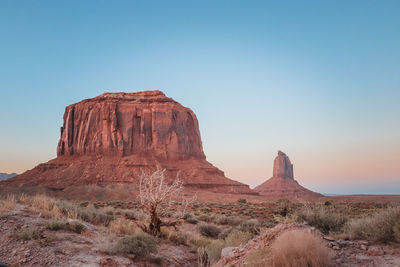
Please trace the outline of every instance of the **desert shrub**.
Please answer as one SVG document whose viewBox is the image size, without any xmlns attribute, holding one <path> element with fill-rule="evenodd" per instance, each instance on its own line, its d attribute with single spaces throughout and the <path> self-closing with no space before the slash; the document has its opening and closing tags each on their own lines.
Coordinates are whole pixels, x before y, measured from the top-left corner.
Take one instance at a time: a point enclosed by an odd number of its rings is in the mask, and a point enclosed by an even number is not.
<svg viewBox="0 0 400 267">
<path fill-rule="evenodd" d="M 258 235 L 260 232 L 260 222 L 256 219 L 248 219 L 250 220 L 245 220 L 241 222 L 241 224 L 237 227 L 239 231 L 246 232 L 253 234 L 254 235 Z"/>
<path fill-rule="evenodd" d="M 117 219 L 110 222 L 112 223 L 109 224 L 109 228 L 111 231 L 112 232 L 119 235 L 132 235 L 138 232 L 138 227 L 131 221 L 126 219 L 120 218 Z"/>
<path fill-rule="evenodd" d="M 197 250 L 198 259 L 197 264 L 198 262 L 198 267 L 209 267 L 210 265 L 210 261 L 207 253 L 205 247 L 199 247 Z"/>
<path fill-rule="evenodd" d="M 218 216 L 216 219 L 216 223 L 222 225 L 227 225 L 228 223 L 228 217 L 225 215 L 220 215 L 222 216 Z"/>
<path fill-rule="evenodd" d="M 74 232 L 80 234 L 86 230 L 86 227 L 82 224 L 78 222 L 70 222 L 58 220 L 54 220 L 46 223 L 46 228 L 53 231 L 63 230 L 68 231 Z"/>
<path fill-rule="evenodd" d="M 394 242 L 400 242 L 399 234 L 400 230 L 399 226 L 400 218 L 400 207 L 396 207 L 394 208 L 390 208 L 376 213 L 367 217 L 356 219 L 349 221 L 345 228 L 347 233 L 351 239 L 365 239 L 374 243 L 379 242 L 383 243 Z"/>
<path fill-rule="evenodd" d="M 166 228 L 162 228 L 164 229 L 161 229 L 161 237 L 172 242 L 173 243 L 177 245 L 185 245 L 187 244 L 188 236 L 185 234 L 181 232 L 177 232 L 176 230 Z"/>
<path fill-rule="evenodd" d="M 243 219 L 241 217 L 237 216 L 228 216 L 227 218 L 227 222 L 226 224 L 231 226 L 235 226 L 240 225 L 243 221 Z"/>
<path fill-rule="evenodd" d="M 337 232 L 341 230 L 347 221 L 346 217 L 333 213 L 322 207 L 314 209 L 309 208 L 305 208 L 301 210 L 297 213 L 297 221 L 305 222 L 309 225 L 315 227 L 321 231 L 322 233 L 327 234 L 330 232 Z"/>
<path fill-rule="evenodd" d="M 211 242 L 211 240 L 200 236 L 195 236 L 190 239 L 190 243 L 197 249 L 199 248 L 208 246 Z"/>
<path fill-rule="evenodd" d="M 82 223 L 76 222 L 70 222 L 68 225 L 68 230 L 74 232 L 78 234 L 80 234 L 86 230 L 86 228 Z"/>
<path fill-rule="evenodd" d="M 195 218 L 190 218 L 185 221 L 191 224 L 197 224 L 198 222 L 199 221 Z"/>
<path fill-rule="evenodd" d="M 187 236 L 180 232 L 171 231 L 168 237 L 168 240 L 172 242 L 177 245 L 186 245 L 187 243 Z"/>
<path fill-rule="evenodd" d="M 236 201 L 240 204 L 244 204 L 247 203 L 247 200 L 245 199 L 239 199 Z"/>
<path fill-rule="evenodd" d="M 253 236 L 252 234 L 248 232 L 244 232 L 236 230 L 235 230 L 228 234 L 228 235 L 225 239 L 225 247 L 236 247 L 240 245 L 248 242 Z"/>
<path fill-rule="evenodd" d="M 185 212 L 183 216 L 183 219 L 186 220 L 194 217 L 194 215 L 193 214 L 189 212 Z"/>
<path fill-rule="evenodd" d="M 187 222 L 191 224 L 197 224 L 198 222 L 198 221 L 192 213 L 188 212 L 186 212 L 183 217 L 183 219 Z"/>
<path fill-rule="evenodd" d="M 46 218 L 57 218 L 62 217 L 62 214 L 56 204 L 56 200 L 45 195 L 41 194 L 42 195 L 35 195 L 30 197 L 26 196 L 22 196 L 19 201 L 25 201 L 21 203 L 30 205 L 34 212 L 37 212 L 41 214 L 41 217 Z"/>
<path fill-rule="evenodd" d="M 17 240 L 22 240 L 27 241 L 25 240 L 39 239 L 40 237 L 40 233 L 39 229 L 35 226 L 27 226 L 29 227 L 22 228 L 18 230 L 14 233 L 14 238 L 19 239 Z"/>
<path fill-rule="evenodd" d="M 46 223 L 46 228 L 49 230 L 55 231 L 62 230 L 66 230 L 67 228 L 67 222 L 65 221 L 58 220 L 54 220 Z"/>
<path fill-rule="evenodd" d="M 14 210 L 15 206 L 16 206 L 17 200 L 15 196 L 13 195 L 7 195 L 4 199 L 0 200 L 0 213 L 7 212 Z"/>
<path fill-rule="evenodd" d="M 113 215 L 115 211 L 114 207 L 108 206 L 103 208 L 102 207 L 102 211 L 106 214 L 111 215 Z"/>
<path fill-rule="evenodd" d="M 217 217 L 216 215 L 209 215 L 201 214 L 203 215 L 199 215 L 197 218 L 198 220 L 206 222 L 215 222 Z"/>
<path fill-rule="evenodd" d="M 266 259 L 270 253 L 270 249 L 267 247 L 261 247 L 261 248 L 254 250 L 249 253 L 248 254 L 245 260 L 246 264 L 250 267 L 261 266 L 270 266 L 266 264 Z"/>
<path fill-rule="evenodd" d="M 310 233 L 295 230 L 284 233 L 277 238 L 272 245 L 271 250 L 272 266 L 277 267 L 287 267 L 291 266 L 302 267 L 318 267 L 329 266 L 331 261 L 331 255 L 329 250 L 318 237 Z"/>
<path fill-rule="evenodd" d="M 198 227 L 197 228 L 200 234 L 206 237 L 217 238 L 220 233 L 221 233 L 221 229 L 215 225 L 207 224 L 201 223 L 203 224 L 198 225 Z"/>
<path fill-rule="evenodd" d="M 107 214 L 101 209 L 96 209 L 93 205 L 89 205 L 86 207 L 82 207 L 73 203 L 63 200 L 61 201 L 57 201 L 57 205 L 59 209 L 62 213 L 68 217 L 74 218 L 78 218 L 84 221 L 89 222 L 95 224 L 103 224 L 107 226 L 114 218 L 112 215 Z"/>
<path fill-rule="evenodd" d="M 243 219 L 237 216 L 230 216 L 222 215 L 217 217 L 216 218 L 215 223 L 222 225 L 225 225 L 236 226 L 240 224 L 244 221 Z"/>
<path fill-rule="evenodd" d="M 227 228 L 229 229 L 223 229 L 219 235 L 218 234 L 218 239 L 226 239 L 226 237 L 234 230 L 231 228 Z"/>
<path fill-rule="evenodd" d="M 324 205 L 327 206 L 331 206 L 332 204 L 332 202 L 330 201 L 325 201 Z"/>
<path fill-rule="evenodd" d="M 212 240 L 210 244 L 205 247 L 209 260 L 211 264 L 216 262 L 220 259 L 221 255 L 221 252 L 224 247 L 226 247 L 224 242 L 221 240 Z"/>
<path fill-rule="evenodd" d="M 147 234 L 141 233 L 130 236 L 126 236 L 120 239 L 114 244 L 106 251 L 110 254 L 132 254 L 139 258 L 144 258 L 150 255 L 150 253 L 156 253 L 157 251 L 156 242 L 155 238 Z"/>
</svg>

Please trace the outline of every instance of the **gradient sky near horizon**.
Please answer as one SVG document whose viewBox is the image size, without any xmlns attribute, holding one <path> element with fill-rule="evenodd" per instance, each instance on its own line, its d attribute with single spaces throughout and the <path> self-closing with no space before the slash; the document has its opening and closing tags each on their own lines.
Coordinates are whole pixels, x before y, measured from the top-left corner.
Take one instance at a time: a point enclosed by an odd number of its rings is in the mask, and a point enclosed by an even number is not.
<svg viewBox="0 0 400 267">
<path fill-rule="evenodd" d="M 21 172 L 54 158 L 65 106 L 107 92 L 124 91 L 128 92 L 158 89 L 194 111 L 198 118 L 205 152 L 208 160 L 224 171 L 228 177 L 255 186 L 271 177 L 273 160 L 278 150 L 284 151 L 292 160 L 296 179 L 303 185 L 318 192 L 342 194 L 363 193 L 400 193 L 400 1 L 345 0 L 341 1 L 41 1 L 13 1 L 1 0 L 0 6 L 0 172 Z"/>
</svg>

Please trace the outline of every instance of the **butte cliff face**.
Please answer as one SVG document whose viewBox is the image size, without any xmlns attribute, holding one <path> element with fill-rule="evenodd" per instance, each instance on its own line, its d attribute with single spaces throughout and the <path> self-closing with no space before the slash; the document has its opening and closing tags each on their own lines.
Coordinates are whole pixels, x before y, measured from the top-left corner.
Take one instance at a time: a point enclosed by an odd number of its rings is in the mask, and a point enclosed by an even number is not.
<svg viewBox="0 0 400 267">
<path fill-rule="evenodd" d="M 198 189 L 204 189 L 216 192 L 235 193 L 254 193 L 248 186 L 226 178 L 223 172 L 205 160 L 197 119 L 193 112 L 172 99 L 167 97 L 160 91 L 147 91 L 134 93 L 106 93 L 94 98 L 84 100 L 66 107 L 61 134 L 57 149 L 57 158 L 42 164 L 18 176 L 3 182 L 2 186 L 34 187 L 39 186 L 62 192 L 69 187 L 88 185 L 96 185 L 105 186 L 115 184 L 130 184 L 135 185 L 142 170 L 152 171 L 158 166 L 166 168 L 168 178 L 173 179 L 178 175 L 187 188 Z"/>
<path fill-rule="evenodd" d="M 323 195 L 309 190 L 303 187 L 294 179 L 293 170 L 293 165 L 287 155 L 281 151 L 278 151 L 278 154 L 274 161 L 273 177 L 269 179 L 265 182 L 258 186 L 253 189 L 261 195 L 275 197 L 319 197 Z"/>
<path fill-rule="evenodd" d="M 120 156 L 139 155 L 157 157 L 161 159 L 178 160 L 191 158 L 206 159 L 204 155 L 196 115 L 189 109 L 184 107 L 172 99 L 167 97 L 160 91 L 148 91 L 136 93 L 106 93 L 92 99 L 85 100 L 67 107 L 64 116 L 64 124 L 61 128 L 61 136 L 57 150 L 57 156 L 90 155 L 115 155 Z"/>
</svg>

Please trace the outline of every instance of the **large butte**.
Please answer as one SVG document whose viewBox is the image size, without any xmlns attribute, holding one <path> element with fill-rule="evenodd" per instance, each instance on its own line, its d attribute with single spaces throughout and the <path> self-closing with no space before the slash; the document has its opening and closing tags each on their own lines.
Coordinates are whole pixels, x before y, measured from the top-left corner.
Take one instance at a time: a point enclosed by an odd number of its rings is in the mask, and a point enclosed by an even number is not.
<svg viewBox="0 0 400 267">
<path fill-rule="evenodd" d="M 141 171 L 152 171 L 158 166 L 166 169 L 167 178 L 172 179 L 178 175 L 187 189 L 227 193 L 254 194 L 252 190 L 246 185 L 225 177 L 224 173 L 206 160 L 203 150 L 197 119 L 193 111 L 170 98 L 160 91 L 146 91 L 133 93 L 108 93 L 67 106 L 64 115 L 64 120 L 57 148 L 57 158 L 45 163 L 40 164 L 31 170 L 1 183 L 0 187 L 21 187 L 33 190 L 37 188 L 72 195 L 82 192 L 82 186 L 93 185 L 104 187 L 115 185 L 136 185 Z"/>
</svg>

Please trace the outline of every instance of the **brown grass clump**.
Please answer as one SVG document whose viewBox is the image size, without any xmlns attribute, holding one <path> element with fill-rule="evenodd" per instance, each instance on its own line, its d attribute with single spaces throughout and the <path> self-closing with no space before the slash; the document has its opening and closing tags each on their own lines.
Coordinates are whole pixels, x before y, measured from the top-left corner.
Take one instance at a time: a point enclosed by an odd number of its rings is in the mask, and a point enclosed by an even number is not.
<svg viewBox="0 0 400 267">
<path fill-rule="evenodd" d="M 214 225 L 210 224 L 205 224 L 203 223 L 199 225 L 198 226 L 197 228 L 200 234 L 206 237 L 217 238 L 220 233 L 221 233 L 221 229 L 218 227 Z"/>
<path fill-rule="evenodd" d="M 29 227 L 22 228 L 16 231 L 13 236 L 14 236 L 14 238 L 25 241 L 35 239 L 39 239 L 40 237 L 40 233 L 39 229 L 35 226 L 27 226 Z"/>
<path fill-rule="evenodd" d="M 277 238 L 272 245 L 271 250 L 272 265 L 275 267 L 319 267 L 330 266 L 332 257 L 329 250 L 318 237 L 310 233 L 309 233 L 296 230 L 284 233 Z"/>
<path fill-rule="evenodd" d="M 27 202 L 23 204 L 30 204 L 32 207 L 33 211 L 41 214 L 41 217 L 46 218 L 58 218 L 62 217 L 62 214 L 60 210 L 56 204 L 56 200 L 52 198 L 50 198 L 44 195 L 33 195 L 35 196 L 25 198 L 23 199 Z"/>
<path fill-rule="evenodd" d="M 246 262 L 247 266 L 252 267 L 262 267 L 266 266 L 266 262 L 265 257 L 266 259 L 270 252 L 270 249 L 266 247 L 264 247 L 252 251 L 248 254 L 246 258 Z"/>
<path fill-rule="evenodd" d="M 119 235 L 132 235 L 141 231 L 139 229 L 132 221 L 126 219 L 120 218 L 118 218 L 110 223 L 109 228 L 111 231 L 112 232 Z"/>
<path fill-rule="evenodd" d="M 322 233 L 327 234 L 330 232 L 337 232 L 341 230 L 347 221 L 347 218 L 331 211 L 324 207 L 320 207 L 312 209 L 312 208 L 307 207 L 300 210 L 297 214 L 297 220 L 303 222 L 307 222 L 308 225 L 315 227 L 321 231 Z"/>
<path fill-rule="evenodd" d="M 152 253 L 157 253 L 156 239 L 148 234 L 142 233 L 133 235 L 124 237 L 120 239 L 114 244 L 107 248 L 105 252 L 109 254 L 132 254 L 139 258 L 144 258 L 148 257 Z"/>
<path fill-rule="evenodd" d="M 163 237 L 165 239 L 170 241 L 176 245 L 187 245 L 188 240 L 188 236 L 185 234 L 181 232 L 174 230 L 166 228 L 165 228 L 161 230 L 161 237 Z"/>
<path fill-rule="evenodd" d="M 82 224 L 78 222 L 69 222 L 62 220 L 54 220 L 46 223 L 46 227 L 48 230 L 57 231 L 62 230 L 74 232 L 78 234 L 80 234 L 86 230 L 86 227 Z"/>
<path fill-rule="evenodd" d="M 354 219 L 349 222 L 346 226 L 346 232 L 351 239 L 365 239 L 374 243 L 400 242 L 400 207 L 394 207 L 381 211 L 369 216 L 358 219 Z"/>
<path fill-rule="evenodd" d="M 246 243 L 254 236 L 250 233 L 248 232 L 244 232 L 237 230 L 235 230 L 228 234 L 228 235 L 225 239 L 225 247 L 236 247 Z"/>
<path fill-rule="evenodd" d="M 0 201 L 0 213 L 7 213 L 15 209 L 16 203 L 17 202 L 15 196 L 13 195 L 7 195 L 5 198 Z"/>
</svg>

